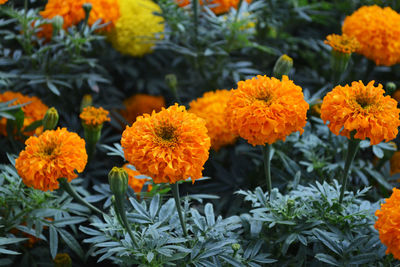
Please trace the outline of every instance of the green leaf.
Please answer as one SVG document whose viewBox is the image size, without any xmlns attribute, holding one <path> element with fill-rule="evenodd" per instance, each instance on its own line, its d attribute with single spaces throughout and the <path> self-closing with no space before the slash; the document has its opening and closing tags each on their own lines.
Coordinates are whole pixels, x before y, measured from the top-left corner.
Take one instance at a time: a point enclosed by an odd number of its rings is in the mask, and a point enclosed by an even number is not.
<svg viewBox="0 0 400 267">
<path fill-rule="evenodd" d="M 61 229 L 58 229 L 59 233 L 61 237 L 70 249 L 73 250 L 82 260 L 84 257 L 84 253 L 81 247 L 77 241 L 70 233 L 65 230 Z"/>
<path fill-rule="evenodd" d="M 320 261 L 330 264 L 334 266 L 340 266 L 339 262 L 336 259 L 329 255 L 321 253 L 319 253 L 315 255 L 315 259 L 316 258 Z"/>
<path fill-rule="evenodd" d="M 52 225 L 50 225 L 49 228 L 49 233 L 50 245 L 50 249 L 51 257 L 54 259 L 56 257 L 58 249 L 58 236 L 56 228 Z"/>
</svg>

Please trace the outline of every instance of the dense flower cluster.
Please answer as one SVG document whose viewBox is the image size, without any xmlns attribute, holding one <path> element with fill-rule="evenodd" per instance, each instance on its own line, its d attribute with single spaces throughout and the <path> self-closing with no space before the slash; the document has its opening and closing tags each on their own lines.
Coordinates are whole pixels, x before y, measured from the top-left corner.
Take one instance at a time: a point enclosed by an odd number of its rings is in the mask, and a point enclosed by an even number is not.
<svg viewBox="0 0 400 267">
<path fill-rule="evenodd" d="M 356 38 L 351 36 L 343 35 L 332 34 L 327 36 L 325 41 L 323 43 L 327 44 L 332 47 L 333 50 L 343 53 L 350 54 L 357 51 L 360 45 Z"/>
<path fill-rule="evenodd" d="M 399 115 L 400 111 L 397 107 L 397 102 L 389 96 L 384 96 L 385 92 L 380 84 L 375 88 L 373 80 L 366 85 L 361 82 L 354 82 L 349 86 L 337 86 L 324 97 L 321 109 L 321 117 L 325 122 L 329 121 L 328 126 L 333 133 L 337 135 L 342 135 L 350 138 L 351 131 L 356 131 L 354 137 L 362 140 L 369 138 L 372 145 L 377 144 L 384 140 L 389 141 L 396 138 L 400 124 Z"/>
<path fill-rule="evenodd" d="M 120 113 L 129 124 L 135 122 L 137 116 L 142 115 L 145 113 L 151 114 L 153 110 L 157 112 L 161 110 L 162 107 L 165 107 L 165 100 L 163 96 L 153 96 L 145 94 L 136 94 L 126 99 L 123 103 L 126 109 L 121 110 Z"/>
<path fill-rule="evenodd" d="M 231 8 L 237 8 L 240 1 L 241 0 L 214 0 L 210 1 L 206 1 L 207 4 L 215 14 L 220 14 L 228 12 Z M 176 0 L 176 1 L 180 7 L 183 7 L 188 5 L 193 1 L 191 0 Z M 204 2 L 200 0 L 199 2 L 202 6 Z M 246 0 L 249 4 L 252 0 Z"/>
<path fill-rule="evenodd" d="M 228 122 L 233 133 L 237 134 L 248 141 L 251 145 L 260 145 L 271 144 L 279 140 L 285 140 L 286 136 L 297 131 L 304 132 L 303 128 L 306 124 L 307 111 L 309 106 L 305 100 L 302 92 L 302 88 L 294 84 L 288 77 L 284 75 L 281 80 L 259 75 L 248 80 L 238 82 L 238 88 L 234 90 L 230 99 L 227 105 L 227 116 Z"/>
<path fill-rule="evenodd" d="M 373 6 L 363 6 L 345 19 L 342 28 L 342 32 L 345 34 L 356 38 L 360 44 L 359 53 L 372 60 L 378 65 L 392 66 L 400 61 L 400 14 L 388 7 L 382 8 L 373 4 Z"/>
<path fill-rule="evenodd" d="M 190 177 L 193 181 L 201 177 L 204 164 L 208 158 L 209 154 L 210 142 L 204 120 L 191 113 L 187 112 L 184 106 L 175 105 L 163 110 L 157 113 L 153 111 L 151 115 L 147 114 L 137 117 L 136 121 L 131 127 L 127 126 L 126 130 L 122 134 L 121 144 L 123 148 L 126 159 L 142 174 L 152 177 L 155 183 L 173 183 Z"/>
<path fill-rule="evenodd" d="M 78 176 L 74 171 L 82 172 L 86 166 L 87 160 L 87 156 L 85 146 L 85 141 L 75 133 L 69 132 L 64 128 L 60 129 L 46 131 L 38 137 L 30 137 L 26 142 L 26 147 L 19 155 L 15 162 L 15 166 L 24 183 L 28 186 L 44 191 L 53 190 L 59 188 L 58 178 L 66 178 L 70 181 Z"/>
<path fill-rule="evenodd" d="M 5 102 L 10 101 L 15 99 L 15 101 L 9 106 L 27 103 L 30 103 L 22 107 L 22 111 L 24 112 L 24 119 L 23 126 L 21 130 L 23 131 L 27 126 L 36 121 L 43 119 L 44 115 L 45 115 L 48 108 L 40 99 L 34 96 L 32 97 L 26 96 L 17 92 L 7 91 L 0 95 L 0 102 Z M 8 121 L 4 118 L 1 118 L 0 123 L 0 134 L 7 135 L 6 125 Z M 39 135 L 42 132 L 43 128 L 42 126 L 33 131 L 29 132 L 24 132 L 25 135 L 31 135 L 35 134 Z"/>
<path fill-rule="evenodd" d="M 128 179 L 129 177 L 128 183 L 130 187 L 135 191 L 133 192 L 139 193 L 141 192 L 143 187 L 148 180 L 149 182 L 149 179 L 139 179 L 135 177 L 141 175 L 139 172 L 132 169 L 128 167 L 128 163 L 123 166 L 123 168 L 128 174 Z M 148 184 L 147 191 L 151 191 L 152 187 L 153 186 L 149 185 Z"/>
<path fill-rule="evenodd" d="M 386 253 L 392 253 L 395 259 L 400 259 L 400 213 L 399 209 L 400 203 L 400 190 L 396 188 L 393 188 L 393 192 L 389 199 L 385 199 L 386 203 L 381 204 L 381 209 L 378 209 L 375 214 L 378 218 L 375 224 L 375 228 L 379 231 L 379 236 L 382 243 L 388 247 Z"/>
<path fill-rule="evenodd" d="M 163 18 L 155 13 L 161 13 L 161 9 L 157 4 L 150 0 L 120 0 L 120 11 L 121 15 L 116 24 L 114 29 L 110 33 L 108 38 L 115 49 L 124 54 L 135 56 L 142 56 L 145 54 L 152 52 L 155 42 L 160 37 L 158 35 L 164 31 L 164 22 Z"/>
<path fill-rule="evenodd" d="M 92 6 L 88 20 L 88 25 L 93 25 L 96 21 L 101 20 L 101 23 L 108 24 L 101 31 L 110 31 L 114 27 L 116 22 L 120 15 L 119 6 L 119 0 L 65 0 L 61 1 L 57 0 L 49 0 L 44 10 L 39 13 L 43 18 L 50 19 L 56 16 L 61 16 L 63 19 L 63 29 L 66 29 L 74 25 L 76 25 L 85 18 L 85 12 L 82 5 L 89 2 Z M 39 35 L 50 39 L 52 35 L 52 25 L 44 25 Z"/>
<path fill-rule="evenodd" d="M 107 121 L 110 121 L 109 115 L 109 111 L 105 110 L 101 107 L 100 108 L 96 108 L 92 106 L 87 106 L 89 107 L 85 107 L 80 115 L 80 117 L 85 125 L 93 127 L 97 127 Z"/>
<path fill-rule="evenodd" d="M 234 143 L 237 138 L 237 136 L 232 133 L 226 120 L 226 111 L 227 103 L 233 91 L 223 90 L 218 90 L 214 92 L 207 92 L 200 98 L 191 102 L 189 111 L 195 114 L 206 121 L 206 126 L 208 130 L 208 134 L 211 139 L 211 147 L 217 151 L 223 146 Z"/>
</svg>

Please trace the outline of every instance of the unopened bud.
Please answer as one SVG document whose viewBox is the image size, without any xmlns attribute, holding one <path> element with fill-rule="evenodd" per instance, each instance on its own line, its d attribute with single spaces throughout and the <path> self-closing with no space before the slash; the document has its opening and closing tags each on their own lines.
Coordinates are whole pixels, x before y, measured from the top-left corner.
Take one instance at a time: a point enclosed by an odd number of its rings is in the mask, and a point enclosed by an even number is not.
<svg viewBox="0 0 400 267">
<path fill-rule="evenodd" d="M 273 74 L 275 78 L 281 79 L 283 75 L 288 75 L 293 66 L 293 59 L 285 54 L 284 54 L 277 60 L 273 69 Z"/>
<path fill-rule="evenodd" d="M 85 107 L 92 106 L 93 102 L 93 99 L 91 95 L 89 94 L 85 94 L 82 99 L 80 107 L 80 111 L 82 112 Z"/>
<path fill-rule="evenodd" d="M 44 131 L 48 130 L 52 130 L 55 129 L 59 119 L 59 115 L 57 110 L 53 107 L 52 107 L 48 109 L 43 119 L 43 125 Z"/>
<path fill-rule="evenodd" d="M 112 193 L 117 196 L 120 196 L 125 194 L 127 190 L 128 186 L 128 174 L 123 168 L 113 167 L 111 171 L 109 172 L 108 177 L 109 182 Z"/>
<path fill-rule="evenodd" d="M 85 12 L 85 14 L 88 18 L 89 16 L 89 15 L 92 9 L 92 4 L 90 3 L 84 3 L 82 6 Z"/>
<path fill-rule="evenodd" d="M 235 243 L 231 245 L 232 249 L 236 252 L 237 251 L 241 248 L 240 244 L 236 243 Z"/>
<path fill-rule="evenodd" d="M 387 82 L 385 87 L 385 91 L 386 95 L 391 95 L 396 91 L 397 87 L 395 83 L 391 82 Z"/>
<path fill-rule="evenodd" d="M 64 21 L 63 17 L 59 15 L 57 15 L 52 18 L 52 22 L 54 29 L 58 31 L 58 30 L 62 29 Z"/>
</svg>

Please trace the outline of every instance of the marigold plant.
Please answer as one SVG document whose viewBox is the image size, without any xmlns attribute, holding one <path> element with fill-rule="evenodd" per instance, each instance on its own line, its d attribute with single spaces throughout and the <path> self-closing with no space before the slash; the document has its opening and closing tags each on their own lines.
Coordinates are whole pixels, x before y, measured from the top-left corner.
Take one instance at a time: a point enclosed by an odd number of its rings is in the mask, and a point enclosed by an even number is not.
<svg viewBox="0 0 400 267">
<path fill-rule="evenodd" d="M 133 192 L 139 193 L 141 192 L 143 187 L 148 180 L 149 182 L 149 179 L 139 179 L 135 177 L 141 175 L 141 173 L 128 167 L 128 164 L 124 164 L 123 168 L 128 174 L 128 179 L 129 177 L 128 183 L 130 187 L 135 191 Z M 152 187 L 152 185 L 148 185 L 147 187 L 147 191 L 151 191 Z"/>
<path fill-rule="evenodd" d="M 206 2 L 207 4 L 215 14 L 220 14 L 228 12 L 231 8 L 237 8 L 240 1 L 241 0 L 213 0 L 211 1 L 207 0 Z M 180 7 L 183 7 L 188 5 L 192 3 L 192 0 L 176 0 L 176 1 Z M 202 5 L 204 4 L 204 1 L 199 0 L 201 1 L 198 2 Z M 253 0 L 246 0 L 247 3 L 249 3 Z"/>
<path fill-rule="evenodd" d="M 209 157 L 210 140 L 204 120 L 191 113 L 187 112 L 184 106 L 179 106 L 176 104 L 167 109 L 163 108 L 158 114 L 154 110 L 151 115 L 147 114 L 138 117 L 131 127 L 127 126 L 126 130 L 122 134 L 121 144 L 123 148 L 126 159 L 142 174 L 152 177 L 155 183 L 172 183 L 189 178 L 193 181 L 201 177 L 204 164 Z"/>
<path fill-rule="evenodd" d="M 190 103 L 190 107 L 189 111 L 195 114 L 206 121 L 206 126 L 208 130 L 208 134 L 211 139 L 211 147 L 217 151 L 223 146 L 234 143 L 238 137 L 232 133 L 227 122 L 226 117 L 226 111 L 227 103 L 233 91 L 223 90 L 217 90 L 214 92 L 206 92 L 202 97 L 195 100 Z"/>
<path fill-rule="evenodd" d="M 296 85 L 285 75 L 283 75 L 282 80 L 259 75 L 248 80 L 238 82 L 238 88 L 234 90 L 230 99 L 227 105 L 227 119 L 233 133 L 237 134 L 248 141 L 252 146 L 259 145 L 271 144 L 279 140 L 285 140 L 286 136 L 296 131 L 303 132 L 303 128 L 306 124 L 307 111 L 309 107 L 303 96 L 302 88 Z"/>
<path fill-rule="evenodd" d="M 97 127 L 101 125 L 105 122 L 110 120 L 109 115 L 109 111 L 105 110 L 101 107 L 100 108 L 96 108 L 92 106 L 89 106 L 84 108 L 80 115 L 80 117 L 85 125 L 92 127 Z"/>
<path fill-rule="evenodd" d="M 85 19 L 85 12 L 82 5 L 89 2 L 92 6 L 88 20 L 88 26 L 94 25 L 93 24 L 100 19 L 102 24 L 109 23 L 105 27 L 100 30 L 105 31 L 110 31 L 114 27 L 116 22 L 120 15 L 119 2 L 118 0 L 65 0 L 61 1 L 57 0 L 49 0 L 46 5 L 44 10 L 39 13 L 44 18 L 51 19 L 57 15 L 63 17 L 63 29 L 66 29 L 77 24 Z M 52 26 L 50 25 L 44 25 L 39 35 L 50 39 L 52 35 Z"/>
<path fill-rule="evenodd" d="M 85 141 L 75 133 L 68 132 L 66 128 L 46 131 L 38 137 L 32 136 L 26 142 L 26 147 L 19 155 L 15 162 L 15 166 L 25 185 L 44 191 L 59 189 L 58 178 L 67 178 L 68 182 L 77 177 L 76 171 L 80 173 L 84 170 L 87 162 L 87 156 L 85 146 Z"/>
<path fill-rule="evenodd" d="M 388 7 L 382 8 L 373 4 L 373 6 L 363 6 L 345 19 L 342 28 L 343 34 L 354 37 L 357 39 L 360 44 L 359 53 L 372 60 L 378 65 L 383 65 L 390 66 L 399 62 L 400 58 L 400 14 Z"/>
<path fill-rule="evenodd" d="M 349 54 L 356 52 L 360 45 L 356 38 L 351 36 L 343 35 L 332 34 L 327 36 L 325 41 L 323 43 L 327 44 L 332 47 L 333 50 L 344 53 Z"/>
<path fill-rule="evenodd" d="M 155 13 L 161 13 L 161 9 L 157 4 L 150 0 L 137 0 L 133 1 L 129 0 L 120 0 L 120 9 L 121 15 L 116 24 L 114 29 L 110 33 L 108 38 L 115 49 L 124 54 L 135 56 L 142 56 L 145 54 L 152 52 L 154 45 L 158 38 L 157 35 L 164 31 L 164 22 L 163 18 Z"/>
<path fill-rule="evenodd" d="M 375 228 L 379 231 L 379 236 L 381 241 L 387 248 L 386 253 L 392 253 L 395 259 L 400 259 L 400 214 L 399 210 L 400 202 L 400 190 L 396 188 L 393 188 L 393 193 L 389 198 L 385 199 L 385 203 L 381 204 L 381 209 L 378 209 L 375 214 L 378 218 L 375 224 Z"/>
<path fill-rule="evenodd" d="M 22 131 L 29 125 L 34 122 L 42 119 L 48 110 L 48 106 L 43 103 L 39 98 L 35 97 L 26 96 L 18 92 L 7 91 L 0 95 L 0 102 L 6 102 L 15 99 L 15 101 L 9 106 L 28 103 L 30 103 L 22 107 L 22 111 L 24 112 L 24 120 L 23 124 Z M 0 123 L 0 134 L 7 136 L 6 124 L 7 126 L 7 121 L 5 118 L 1 118 Z M 24 132 L 25 135 L 32 135 L 34 134 L 39 135 L 42 131 L 44 127 L 40 126 L 33 131 L 28 132 Z"/>
<path fill-rule="evenodd" d="M 350 139 L 350 132 L 355 131 L 354 138 L 363 140 L 369 138 L 372 145 L 377 144 L 384 140 L 389 141 L 395 138 L 398 132 L 398 126 L 400 125 L 399 114 L 400 110 L 397 107 L 397 102 L 389 96 L 384 96 L 385 91 L 380 83 L 376 88 L 373 80 L 366 85 L 360 80 L 359 82 L 352 82 L 351 86 L 347 85 L 343 86 L 337 86 L 324 97 L 321 109 L 321 117 L 325 123 L 329 121 L 328 126 L 333 133 L 337 135 L 343 135 Z"/>
<path fill-rule="evenodd" d="M 157 112 L 161 110 L 162 107 L 165 107 L 165 100 L 163 96 L 155 96 L 144 94 L 135 94 L 123 101 L 123 102 L 125 108 L 120 111 L 121 114 L 130 125 L 135 121 L 137 116 L 142 115 L 145 113 L 151 114 L 153 110 Z"/>
</svg>

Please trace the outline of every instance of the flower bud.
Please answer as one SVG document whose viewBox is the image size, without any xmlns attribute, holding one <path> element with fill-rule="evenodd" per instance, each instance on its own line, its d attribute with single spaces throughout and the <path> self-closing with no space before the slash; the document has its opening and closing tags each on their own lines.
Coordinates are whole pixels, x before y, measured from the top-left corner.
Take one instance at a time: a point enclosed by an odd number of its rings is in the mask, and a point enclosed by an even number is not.
<svg viewBox="0 0 400 267">
<path fill-rule="evenodd" d="M 240 244 L 236 243 L 235 243 L 231 245 L 232 249 L 236 252 L 237 251 L 241 248 Z"/>
<path fill-rule="evenodd" d="M 55 129 L 59 119 L 59 115 L 57 111 L 54 107 L 52 107 L 48 109 L 43 119 L 43 125 L 44 131 L 48 130 L 52 130 Z"/>
<path fill-rule="evenodd" d="M 339 77 L 347 68 L 349 61 L 351 57 L 351 53 L 343 53 L 343 52 L 332 49 L 331 56 L 331 61 L 332 71 L 338 74 Z"/>
<path fill-rule="evenodd" d="M 276 78 L 281 79 L 283 75 L 288 75 L 293 66 L 293 59 L 285 54 L 284 54 L 277 60 L 273 69 L 273 76 Z"/>
<path fill-rule="evenodd" d="M 57 15 L 52 18 L 52 24 L 54 28 L 54 30 L 58 31 L 62 29 L 64 21 L 63 17 L 59 15 Z"/>
<path fill-rule="evenodd" d="M 85 107 L 92 106 L 93 102 L 93 99 L 91 95 L 89 94 L 85 94 L 82 99 L 80 107 L 80 111 L 82 112 Z"/>
<path fill-rule="evenodd" d="M 397 87 L 395 83 L 391 82 L 387 82 L 385 87 L 385 91 L 386 95 L 391 95 L 396 91 Z"/>
<path fill-rule="evenodd" d="M 84 3 L 82 6 L 85 12 L 86 17 L 88 18 L 90 13 L 92 9 L 92 4 L 90 3 Z"/>
<path fill-rule="evenodd" d="M 120 196 L 125 194 L 127 190 L 128 186 L 128 174 L 123 168 L 113 167 L 111 171 L 109 172 L 108 177 L 109 182 L 112 193 L 117 196 Z"/>
<path fill-rule="evenodd" d="M 53 262 L 55 267 L 71 267 L 72 265 L 72 261 L 69 255 L 70 254 L 64 253 L 58 253 L 54 259 Z"/>
</svg>

